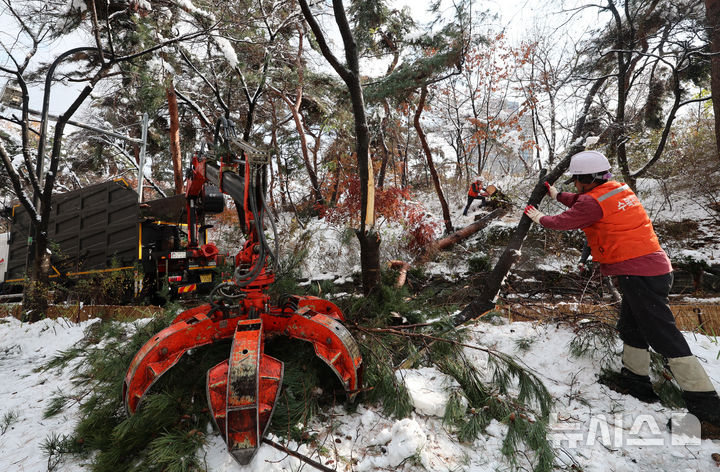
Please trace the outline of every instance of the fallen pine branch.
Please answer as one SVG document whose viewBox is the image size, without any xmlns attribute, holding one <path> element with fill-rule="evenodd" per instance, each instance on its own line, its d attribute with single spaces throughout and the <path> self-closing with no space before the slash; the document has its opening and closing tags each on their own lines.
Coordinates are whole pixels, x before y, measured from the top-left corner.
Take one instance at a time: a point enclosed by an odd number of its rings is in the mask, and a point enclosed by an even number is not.
<svg viewBox="0 0 720 472">
<path fill-rule="evenodd" d="M 332 469 L 296 451 L 294 451 L 281 444 L 275 442 L 263 436 L 262 442 L 271 446 L 306 463 L 311 466 L 315 468 L 324 472 L 336 472 L 336 469 Z"/>
<path fill-rule="evenodd" d="M 416 359 L 436 342 L 444 342 L 458 346 L 481 351 L 498 358 L 502 358 L 506 355 L 493 349 L 445 338 L 438 336 L 421 333 L 403 331 L 393 328 L 371 328 L 355 325 L 354 328 L 367 333 L 385 333 L 405 337 L 423 339 L 429 341 L 424 348 L 416 353 L 416 356 L 409 358 L 402 362 L 396 369 L 409 368 Z M 523 365 L 528 371 L 535 372 L 529 366 Z"/>
</svg>

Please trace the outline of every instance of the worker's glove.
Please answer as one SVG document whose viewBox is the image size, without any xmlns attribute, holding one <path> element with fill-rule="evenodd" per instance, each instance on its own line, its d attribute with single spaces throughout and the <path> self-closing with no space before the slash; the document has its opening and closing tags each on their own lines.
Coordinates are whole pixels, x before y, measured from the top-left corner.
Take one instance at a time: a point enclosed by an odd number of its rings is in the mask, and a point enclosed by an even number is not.
<svg viewBox="0 0 720 472">
<path fill-rule="evenodd" d="M 545 185 L 548 193 L 552 199 L 557 200 L 557 196 L 559 192 L 557 190 L 555 187 L 547 182 L 544 182 Z"/>
<path fill-rule="evenodd" d="M 545 215 L 534 207 L 533 205 L 528 205 L 525 209 L 524 213 L 535 222 L 535 223 L 540 224 L 540 219 Z"/>
</svg>

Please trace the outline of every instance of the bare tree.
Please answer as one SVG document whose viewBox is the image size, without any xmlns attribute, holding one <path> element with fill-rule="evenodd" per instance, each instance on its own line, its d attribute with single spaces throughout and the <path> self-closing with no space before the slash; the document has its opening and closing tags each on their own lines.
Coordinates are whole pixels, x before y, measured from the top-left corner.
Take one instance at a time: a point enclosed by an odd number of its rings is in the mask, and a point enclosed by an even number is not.
<svg viewBox="0 0 720 472">
<path fill-rule="evenodd" d="M 573 81 L 577 80 L 579 60 L 581 52 L 577 50 L 575 42 L 565 38 L 558 39 L 558 31 L 537 30 L 534 34 L 532 53 L 529 62 L 529 69 L 526 77 L 521 77 L 520 81 L 523 85 L 523 90 L 526 94 L 526 99 L 530 99 L 527 93 L 532 93 L 537 105 L 531 109 L 533 121 L 533 132 L 536 145 L 536 161 L 541 162 L 541 150 L 547 154 L 547 166 L 553 166 L 556 158 L 556 151 L 560 145 L 559 140 L 559 135 L 564 126 L 560 119 L 558 111 L 562 109 L 562 103 L 565 97 L 572 97 L 575 93 Z M 525 81 L 530 83 L 529 88 L 524 85 Z"/>
<path fill-rule="evenodd" d="M 421 146 L 425 154 L 429 171 L 430 171 L 435 191 L 441 205 L 446 234 L 453 233 L 453 227 L 447 202 L 444 196 L 436 168 L 432 157 L 432 153 L 421 125 L 420 120 L 422 112 L 425 107 L 428 90 L 427 86 L 422 87 L 414 118 L 414 126 L 421 142 Z"/>
<path fill-rule="evenodd" d="M 20 27 L 20 35 L 9 44 L 5 41 L 0 42 L 14 67 L 1 66 L 0 71 L 12 77 L 21 91 L 20 116 L 2 117 L 18 126 L 21 137 L 23 162 L 19 167 L 14 164 L 2 141 L 0 141 L 0 157 L 12 183 L 15 194 L 29 215 L 33 234 L 30 255 L 29 286 L 25 289 L 24 309 L 30 321 L 38 320 L 44 313 L 48 304 L 47 289 L 47 278 L 50 267 L 48 249 L 48 229 L 51 212 L 52 197 L 62 154 L 63 134 L 68 121 L 89 96 L 97 84 L 111 73 L 117 65 L 161 49 L 166 46 L 205 34 L 204 30 L 168 39 L 144 50 L 122 54 L 114 50 L 111 40 L 108 47 L 101 43 L 97 15 L 92 16 L 97 46 L 78 47 L 62 53 L 53 60 L 45 75 L 43 106 L 36 152 L 31 151 L 31 135 L 32 131 L 29 107 L 29 93 L 28 80 L 30 63 L 42 42 L 49 37 L 50 29 L 44 24 L 34 28 L 22 14 L 13 9 L 8 1 L 7 6 Z M 67 78 L 85 85 L 69 106 L 58 118 L 54 128 L 47 170 L 45 170 L 46 146 L 48 140 L 50 93 L 58 66 L 67 59 L 88 64 L 83 68 L 64 73 Z M 31 45 L 23 54 L 13 50 L 13 46 L 18 44 L 25 40 Z M 107 31 L 108 39 L 111 32 Z"/>
</svg>

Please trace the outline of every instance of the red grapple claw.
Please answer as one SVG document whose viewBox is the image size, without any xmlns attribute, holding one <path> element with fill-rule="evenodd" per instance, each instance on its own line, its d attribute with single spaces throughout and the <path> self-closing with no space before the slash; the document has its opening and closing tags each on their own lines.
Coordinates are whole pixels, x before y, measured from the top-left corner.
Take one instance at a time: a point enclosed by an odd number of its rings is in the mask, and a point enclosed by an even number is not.
<svg viewBox="0 0 720 472">
<path fill-rule="evenodd" d="M 128 415 L 135 414 L 149 389 L 164 373 L 177 364 L 181 357 L 193 349 L 229 338 L 233 340 L 228 359 L 213 367 L 207 374 L 206 386 L 210 412 L 233 458 L 243 465 L 248 464 L 256 454 L 271 418 L 282 384 L 284 363 L 263 353 L 266 336 L 284 335 L 311 343 L 316 354 L 337 377 L 349 400 L 353 400 L 361 386 L 362 360 L 359 347 L 349 331 L 339 322 L 343 315 L 334 304 L 314 297 L 297 297 L 296 305 L 282 308 L 270 306 L 256 318 L 223 313 L 205 305 L 187 311 L 187 315 L 181 314 L 175 322 L 150 339 L 136 355 L 127 373 L 123 387 L 123 397 Z M 312 308 L 325 311 L 320 313 Z"/>
</svg>

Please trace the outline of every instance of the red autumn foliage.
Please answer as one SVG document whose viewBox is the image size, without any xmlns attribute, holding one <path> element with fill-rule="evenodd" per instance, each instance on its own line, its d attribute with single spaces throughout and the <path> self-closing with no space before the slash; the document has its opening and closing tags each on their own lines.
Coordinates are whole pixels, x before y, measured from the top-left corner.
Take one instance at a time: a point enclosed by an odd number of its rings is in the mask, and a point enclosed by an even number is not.
<svg viewBox="0 0 720 472">
<path fill-rule="evenodd" d="M 441 225 L 437 222 L 431 219 L 421 204 L 412 201 L 410 191 L 399 187 L 389 186 L 381 189 L 375 188 L 375 208 L 377 220 L 395 221 L 400 222 L 406 231 L 405 248 L 412 253 L 417 253 L 424 247 L 435 239 L 435 233 Z M 358 225 L 360 216 L 360 181 L 356 176 L 345 180 L 342 185 L 346 190 L 340 202 L 332 207 L 318 205 L 314 206 L 319 216 L 336 225 Z"/>
</svg>

